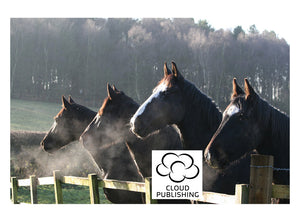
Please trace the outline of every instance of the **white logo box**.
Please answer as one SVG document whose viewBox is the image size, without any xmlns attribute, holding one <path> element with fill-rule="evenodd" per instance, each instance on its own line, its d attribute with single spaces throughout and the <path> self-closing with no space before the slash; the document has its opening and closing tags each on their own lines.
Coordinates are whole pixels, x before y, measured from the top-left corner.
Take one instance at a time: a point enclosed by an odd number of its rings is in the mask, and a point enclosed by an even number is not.
<svg viewBox="0 0 300 222">
<path fill-rule="evenodd" d="M 190 199 L 194 200 L 199 199 L 202 195 L 202 151 L 198 150 L 152 150 L 152 199 Z"/>
</svg>

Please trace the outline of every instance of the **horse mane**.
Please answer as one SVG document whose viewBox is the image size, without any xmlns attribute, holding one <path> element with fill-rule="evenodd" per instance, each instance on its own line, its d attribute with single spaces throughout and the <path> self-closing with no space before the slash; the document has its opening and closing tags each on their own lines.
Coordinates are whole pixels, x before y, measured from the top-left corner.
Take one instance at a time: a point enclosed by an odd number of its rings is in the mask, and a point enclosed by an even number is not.
<svg viewBox="0 0 300 222">
<path fill-rule="evenodd" d="M 127 105 L 127 107 L 126 107 L 129 111 L 134 113 L 139 106 L 139 104 L 132 99 L 132 98 L 128 96 L 122 91 L 117 91 L 119 92 L 115 92 L 119 95 L 122 95 L 122 102 L 125 102 Z M 108 103 L 110 99 L 109 97 L 106 97 L 103 102 L 98 112 L 98 115 L 103 115 L 104 110 Z M 124 110 L 120 110 L 120 112 L 124 112 Z M 115 99 L 113 100 L 117 100 L 119 99 Z M 130 117 L 128 118 L 131 118 L 131 114 Z M 123 100 L 126 99 L 125 101 Z"/>
<path fill-rule="evenodd" d="M 82 105 L 76 103 L 73 103 L 71 104 L 73 111 L 75 108 L 78 113 L 79 111 L 79 114 L 85 116 L 87 115 L 92 116 L 94 117 L 96 114 L 96 112 Z M 60 116 L 61 116 L 64 111 L 65 107 L 62 107 L 62 108 L 54 118 L 54 119 Z"/>
<path fill-rule="evenodd" d="M 71 105 L 76 105 L 76 108 L 75 108 L 80 114 L 81 115 L 89 115 L 93 117 L 96 115 L 96 112 L 90 109 L 89 108 L 79 104 L 75 103 Z"/>
<path fill-rule="evenodd" d="M 100 108 L 98 112 L 98 116 L 99 114 L 101 116 L 103 113 L 104 109 L 106 106 L 108 102 L 109 98 L 107 97 L 106 97 L 103 102 L 101 107 Z"/>
<path fill-rule="evenodd" d="M 206 122 L 208 127 L 212 130 L 216 130 L 220 123 L 222 119 L 222 113 L 213 100 L 203 93 L 193 84 L 187 80 L 183 80 L 185 81 L 184 88 L 185 93 L 186 91 L 186 95 L 189 95 L 189 103 L 197 107 L 198 114 L 202 121 Z M 185 115 L 189 115 L 188 113 Z"/>
<path fill-rule="evenodd" d="M 285 144 L 287 144 L 287 140 L 289 140 L 289 118 L 287 115 L 271 105 L 266 101 L 259 97 L 258 96 L 257 104 L 257 108 L 255 112 L 256 117 L 260 123 L 264 126 L 267 126 L 270 134 L 272 138 L 273 143 L 277 146 L 281 146 Z"/>
</svg>

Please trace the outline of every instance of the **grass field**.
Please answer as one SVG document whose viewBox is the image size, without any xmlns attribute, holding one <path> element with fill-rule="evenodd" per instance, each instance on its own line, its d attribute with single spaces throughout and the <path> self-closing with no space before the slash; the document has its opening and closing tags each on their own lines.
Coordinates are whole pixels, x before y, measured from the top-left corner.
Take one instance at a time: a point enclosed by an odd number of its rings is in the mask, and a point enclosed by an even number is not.
<svg viewBox="0 0 300 222">
<path fill-rule="evenodd" d="M 33 101 L 27 101 L 21 100 L 11 99 L 10 118 L 10 126 L 11 131 L 48 131 L 53 123 L 53 117 L 58 113 L 61 108 L 61 104 L 50 103 Z M 89 193 L 89 187 L 70 185 L 63 185 L 63 195 L 64 203 L 73 204 L 90 204 Z M 47 186 L 38 186 L 38 203 L 43 204 L 55 204 L 54 189 L 52 184 Z M 30 203 L 30 194 L 29 187 L 19 187 L 18 192 L 18 201 L 24 203 Z M 99 189 L 100 198 L 102 203 L 110 203 L 105 197 L 102 189 Z M 22 160 L 23 160 L 25 168 L 29 171 L 35 169 L 30 169 L 30 162 L 23 156 Z M 27 148 L 29 147 L 24 146 L 23 149 L 26 149 L 26 152 L 31 152 L 36 151 L 37 147 Z M 11 155 L 11 162 L 18 158 Z M 70 167 L 74 165 L 73 161 L 67 166 Z M 70 159 L 76 160 L 75 155 L 74 158 L 70 157 Z M 55 157 L 52 157 L 49 159 L 53 161 Z"/>
<path fill-rule="evenodd" d="M 72 185 L 64 184 L 62 185 L 63 191 L 63 200 L 64 204 L 90 204 L 89 193 L 89 188 L 85 186 L 78 186 Z M 54 185 L 47 185 L 43 186 L 38 186 L 38 191 L 37 189 L 38 197 L 38 203 L 41 204 L 55 204 L 54 187 Z M 19 187 L 18 192 L 18 202 L 25 203 L 30 203 L 30 192 L 29 187 Z M 99 189 L 100 197 L 101 201 L 105 199 L 104 195 L 101 189 Z"/>
<path fill-rule="evenodd" d="M 53 117 L 61 110 L 62 106 L 61 104 L 35 101 L 27 101 L 23 100 L 11 99 L 11 107 L 10 111 L 11 119 L 11 130 L 16 130 L 39 131 L 48 131 L 53 123 Z M 91 108 L 92 110 L 97 111 L 97 108 Z"/>
<path fill-rule="evenodd" d="M 27 101 L 21 100 L 11 99 L 11 107 L 10 111 L 11 119 L 11 130 L 16 130 L 39 131 L 48 131 L 51 126 L 53 122 L 53 117 L 58 113 L 61 108 L 61 104 L 50 103 L 33 101 Z"/>
</svg>

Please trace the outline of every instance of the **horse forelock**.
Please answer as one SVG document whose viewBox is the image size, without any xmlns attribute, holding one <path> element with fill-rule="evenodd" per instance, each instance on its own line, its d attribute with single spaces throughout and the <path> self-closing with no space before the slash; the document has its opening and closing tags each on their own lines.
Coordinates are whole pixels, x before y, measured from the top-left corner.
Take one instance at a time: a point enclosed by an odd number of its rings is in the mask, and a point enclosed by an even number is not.
<svg viewBox="0 0 300 222">
<path fill-rule="evenodd" d="M 153 90 L 153 93 L 159 86 L 164 85 L 168 88 L 172 87 L 173 85 L 172 78 L 173 80 L 173 74 L 168 74 L 170 75 L 165 76 L 161 79 Z"/>
</svg>

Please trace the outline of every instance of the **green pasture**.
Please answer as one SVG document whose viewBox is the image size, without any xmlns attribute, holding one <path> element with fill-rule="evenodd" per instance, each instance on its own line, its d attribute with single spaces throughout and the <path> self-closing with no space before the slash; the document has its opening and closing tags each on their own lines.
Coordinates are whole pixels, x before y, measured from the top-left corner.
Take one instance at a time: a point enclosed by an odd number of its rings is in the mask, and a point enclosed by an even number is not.
<svg viewBox="0 0 300 222">
<path fill-rule="evenodd" d="M 61 110 L 62 106 L 61 104 L 36 101 L 29 101 L 23 100 L 11 99 L 10 110 L 10 124 L 11 130 L 39 131 L 48 131 L 53 123 L 53 117 Z M 97 111 L 98 108 L 91 108 L 92 110 Z"/>
<path fill-rule="evenodd" d="M 58 113 L 61 108 L 61 104 L 42 102 L 34 101 L 30 101 L 11 99 L 10 117 L 11 125 L 11 130 L 15 130 L 38 131 L 48 131 L 51 126 L 53 122 L 53 117 Z"/>
<path fill-rule="evenodd" d="M 62 185 L 63 191 L 63 198 L 64 204 L 90 204 L 89 191 L 89 187 L 84 186 L 80 186 L 65 184 Z M 37 192 L 38 194 L 38 204 L 55 204 L 54 187 L 54 185 L 45 185 L 41 186 L 38 186 Z M 30 203 L 30 192 L 29 187 L 19 187 L 18 190 L 18 202 L 31 204 Z M 109 203 L 109 202 L 105 197 L 103 192 L 102 189 L 99 189 L 100 200 L 104 203 Z"/>
</svg>

